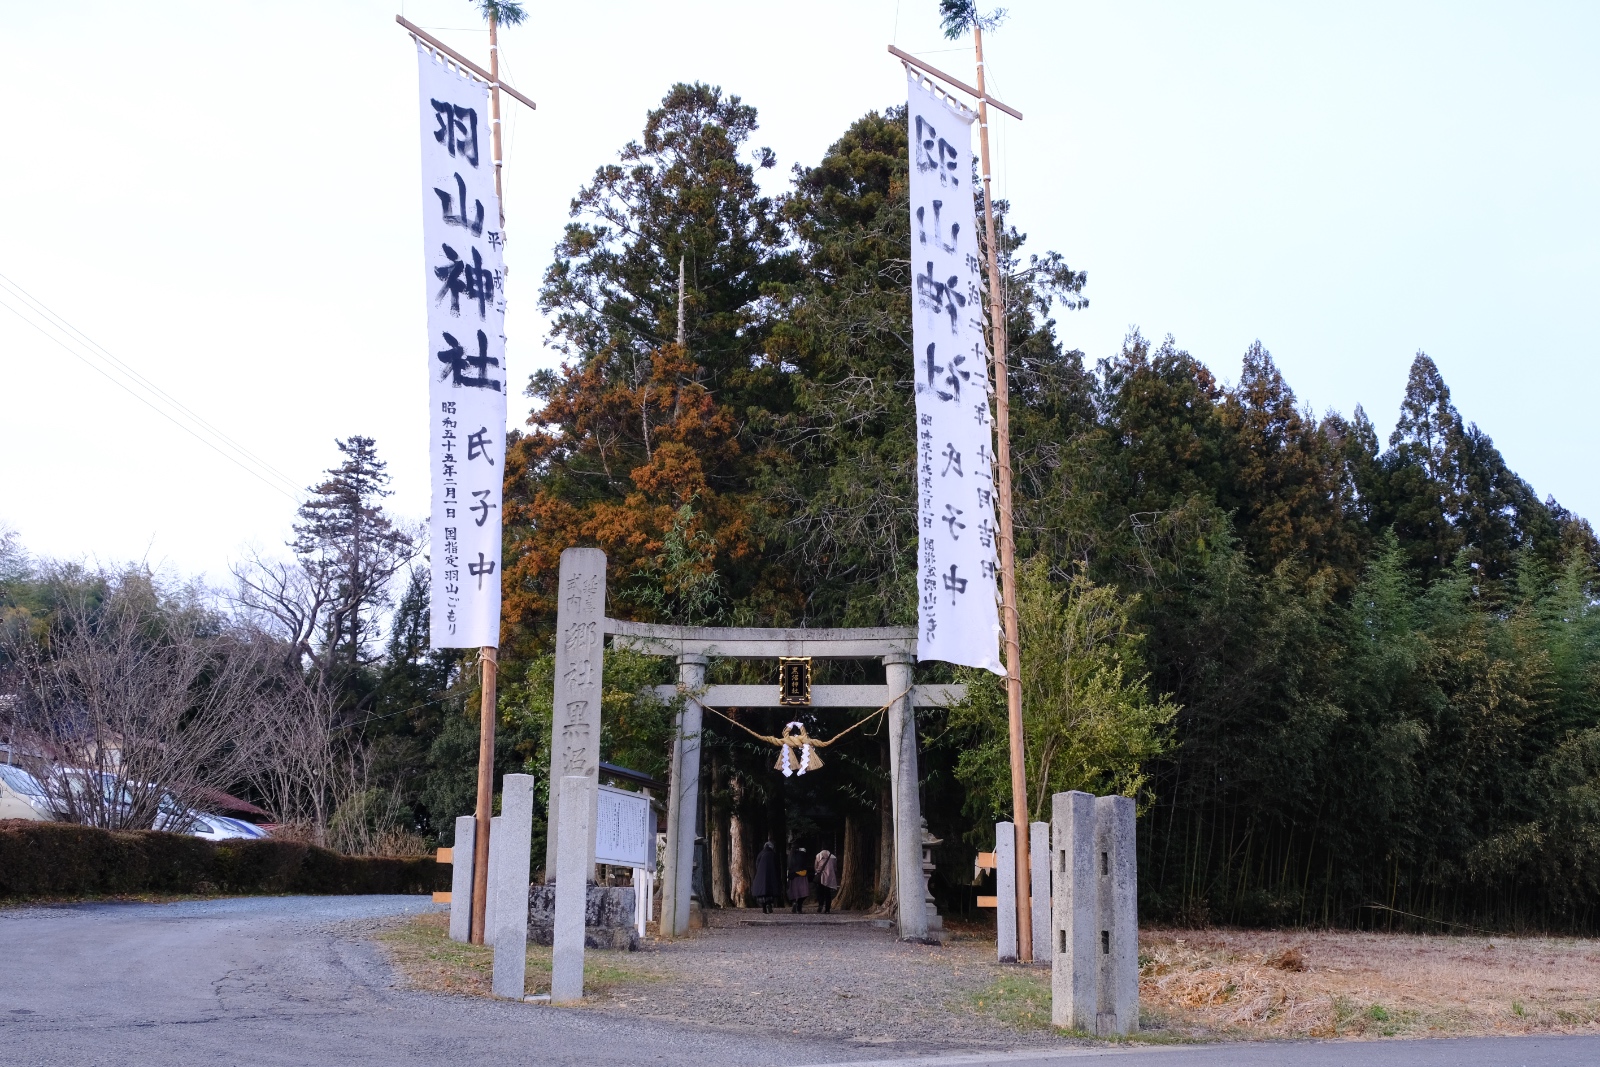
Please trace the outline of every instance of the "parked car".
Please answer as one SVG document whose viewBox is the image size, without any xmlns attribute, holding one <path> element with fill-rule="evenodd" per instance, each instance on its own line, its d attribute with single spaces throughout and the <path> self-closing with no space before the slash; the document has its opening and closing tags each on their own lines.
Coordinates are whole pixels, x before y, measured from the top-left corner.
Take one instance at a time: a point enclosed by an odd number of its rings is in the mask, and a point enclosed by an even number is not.
<svg viewBox="0 0 1600 1067">
<path fill-rule="evenodd" d="M 203 813 L 192 813 L 193 823 L 186 832 L 191 835 L 214 841 L 241 839 L 259 840 L 268 838 L 268 833 L 263 828 L 234 818 Z"/>
<path fill-rule="evenodd" d="M 0 819 L 21 819 L 35 821 L 48 821 L 54 819 L 54 811 L 43 785 L 31 773 L 16 765 L 0 764 Z"/>
</svg>

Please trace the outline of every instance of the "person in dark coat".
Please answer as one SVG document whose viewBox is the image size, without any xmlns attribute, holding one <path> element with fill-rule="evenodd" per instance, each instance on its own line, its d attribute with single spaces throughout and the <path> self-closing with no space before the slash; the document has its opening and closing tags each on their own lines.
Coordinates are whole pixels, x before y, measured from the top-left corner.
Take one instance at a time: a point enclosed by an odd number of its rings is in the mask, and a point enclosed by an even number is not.
<svg viewBox="0 0 1600 1067">
<path fill-rule="evenodd" d="M 782 894 L 781 877 L 773 841 L 767 840 L 756 860 L 753 893 L 762 906 L 763 913 L 771 914 L 773 910 L 773 904 Z"/>
<path fill-rule="evenodd" d="M 810 871 L 809 859 L 805 849 L 796 844 L 791 850 L 788 860 L 788 872 L 789 878 L 788 889 L 789 897 L 793 904 L 794 913 L 799 914 L 803 912 L 803 906 L 810 893 L 809 875 Z"/>
</svg>

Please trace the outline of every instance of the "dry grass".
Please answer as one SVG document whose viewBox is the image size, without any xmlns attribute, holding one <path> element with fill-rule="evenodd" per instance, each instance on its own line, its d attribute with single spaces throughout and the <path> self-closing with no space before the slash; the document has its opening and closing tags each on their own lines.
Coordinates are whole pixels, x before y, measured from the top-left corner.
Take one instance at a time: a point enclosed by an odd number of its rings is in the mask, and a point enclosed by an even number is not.
<svg viewBox="0 0 1600 1067">
<path fill-rule="evenodd" d="M 412 988 L 431 992 L 492 998 L 493 949 L 487 947 L 454 942 L 448 939 L 448 913 L 432 912 L 415 916 L 383 930 L 375 936 Z M 654 981 L 655 975 L 625 960 L 619 962 L 617 953 L 588 953 L 585 969 L 585 991 L 588 998 L 603 997 L 622 984 Z M 548 946 L 527 946 L 527 994 L 549 993 L 552 952 Z"/>
<path fill-rule="evenodd" d="M 1340 932 L 1147 929 L 1141 932 L 1141 1011 L 1146 1041 L 1218 1038 L 1368 1037 L 1600 1032 L 1600 940 L 1392 935 Z M 949 970 L 948 1022 L 964 1033 L 982 1019 L 1016 1033 L 1049 1034 L 1049 970 L 994 964 L 992 938 L 965 937 L 941 952 L 926 954 L 931 980 Z M 701 971 L 707 959 L 679 953 L 589 953 L 585 978 L 589 1002 L 606 1010 L 649 1013 L 669 1010 L 685 997 L 724 1001 L 724 983 Z M 447 940 L 448 916 L 429 912 L 390 927 L 377 936 L 413 987 L 431 992 L 490 997 L 492 951 Z M 528 992 L 549 989 L 550 949 L 528 947 Z M 868 997 L 832 1002 L 830 1010 L 842 1026 L 855 1014 L 885 1007 Z M 762 1027 L 773 1020 L 742 1016 L 722 1022 Z M 726 978 L 742 989 L 758 981 L 742 971 Z M 750 965 L 766 974 L 769 961 L 759 952 Z M 736 962 L 715 954 L 724 970 Z"/>
<path fill-rule="evenodd" d="M 1408 1036 L 1600 1032 L 1600 942 L 1574 939 L 1427 936 L 1303 931 L 1201 931 L 1147 930 L 1141 932 L 1141 1005 L 1146 1023 L 1190 1034 L 1262 1037 Z"/>
</svg>

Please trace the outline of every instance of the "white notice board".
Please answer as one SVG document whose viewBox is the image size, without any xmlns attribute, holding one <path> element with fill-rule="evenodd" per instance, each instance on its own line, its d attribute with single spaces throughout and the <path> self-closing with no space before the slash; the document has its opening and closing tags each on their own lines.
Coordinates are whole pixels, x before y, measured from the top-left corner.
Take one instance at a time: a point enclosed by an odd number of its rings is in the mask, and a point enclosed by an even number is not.
<svg viewBox="0 0 1600 1067">
<path fill-rule="evenodd" d="M 643 795 L 603 785 L 598 787 L 598 805 L 595 862 L 651 870 L 656 868 L 656 840 L 655 819 L 649 798 Z"/>
</svg>

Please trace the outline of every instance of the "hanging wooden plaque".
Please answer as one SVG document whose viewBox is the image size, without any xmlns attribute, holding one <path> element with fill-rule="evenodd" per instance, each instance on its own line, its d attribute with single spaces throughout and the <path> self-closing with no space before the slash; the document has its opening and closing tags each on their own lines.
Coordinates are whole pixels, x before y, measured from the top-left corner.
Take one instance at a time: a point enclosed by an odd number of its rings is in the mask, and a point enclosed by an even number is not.
<svg viewBox="0 0 1600 1067">
<path fill-rule="evenodd" d="M 811 705 L 811 666 L 812 662 L 810 657 L 780 657 L 780 705 Z"/>
</svg>

